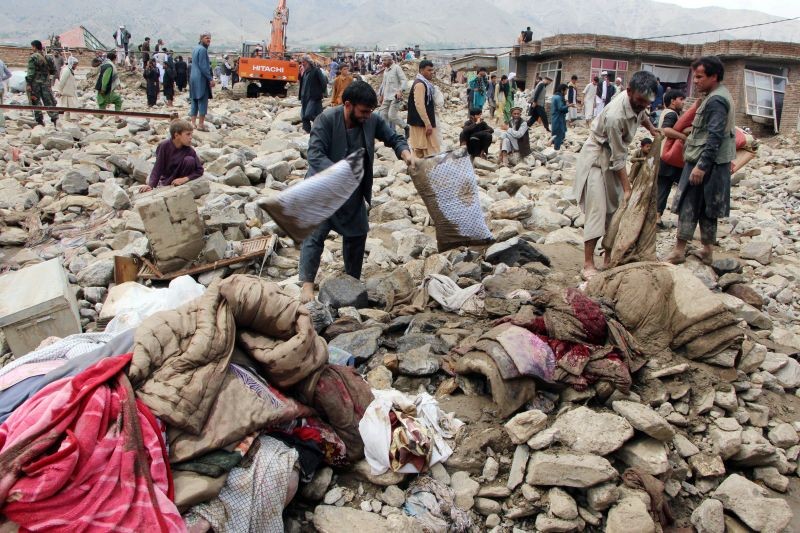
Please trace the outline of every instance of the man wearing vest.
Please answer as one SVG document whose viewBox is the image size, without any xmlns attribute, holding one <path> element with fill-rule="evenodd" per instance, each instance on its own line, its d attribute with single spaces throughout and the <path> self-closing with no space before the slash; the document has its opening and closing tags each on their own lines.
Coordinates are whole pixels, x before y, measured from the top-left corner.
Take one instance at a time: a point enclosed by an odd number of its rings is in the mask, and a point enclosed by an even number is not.
<svg viewBox="0 0 800 533">
<path fill-rule="evenodd" d="M 675 89 L 671 89 L 663 96 L 662 101 L 665 107 L 659 117 L 658 125 L 665 137 L 685 141 L 687 137 L 683 132 L 678 132 L 673 128 L 682 112 L 685 99 L 684 93 Z M 679 182 L 683 169 L 669 164 L 662 159 L 659 166 L 657 190 L 657 224 L 661 224 L 661 217 L 666 207 L 669 195 L 673 184 Z M 662 156 L 665 148 L 665 142 L 662 146 Z"/>
<path fill-rule="evenodd" d="M 97 93 L 97 103 L 99 109 L 105 109 L 109 104 L 113 104 L 116 111 L 120 111 L 122 107 L 122 97 L 115 91 L 119 85 L 119 80 L 117 71 L 114 62 L 116 58 L 116 53 L 113 51 L 107 53 L 106 58 L 100 66 L 99 74 L 95 86 Z"/>
<path fill-rule="evenodd" d="M 702 250 L 696 254 L 707 265 L 713 262 L 713 245 L 716 241 L 718 219 L 730 215 L 731 162 L 736 158 L 734 111 L 732 96 L 722 82 L 724 75 L 724 66 L 717 56 L 704 56 L 692 63 L 694 86 L 704 97 L 692 124 L 692 130 L 686 141 L 684 156 L 685 163 L 673 209 L 679 216 L 677 244 L 666 260 L 675 264 L 684 263 L 687 243 L 692 238 L 699 222 Z"/>
<path fill-rule="evenodd" d="M 436 128 L 436 121 L 433 95 L 435 86 L 429 81 L 433 79 L 434 71 L 433 63 L 429 60 L 422 60 L 419 65 L 419 73 L 413 82 L 408 101 L 408 122 L 410 129 L 408 141 L 416 157 L 425 157 L 433 155 L 439 152 L 439 146 Z"/>
</svg>

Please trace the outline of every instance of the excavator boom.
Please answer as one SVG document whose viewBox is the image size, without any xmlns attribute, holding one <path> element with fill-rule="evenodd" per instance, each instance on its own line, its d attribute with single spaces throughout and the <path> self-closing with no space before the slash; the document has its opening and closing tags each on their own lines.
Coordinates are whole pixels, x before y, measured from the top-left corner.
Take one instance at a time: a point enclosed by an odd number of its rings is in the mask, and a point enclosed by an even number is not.
<svg viewBox="0 0 800 533">
<path fill-rule="evenodd" d="M 284 59 L 286 48 L 286 27 L 288 24 L 289 12 L 286 4 L 286 0 L 279 0 L 279 2 L 271 22 L 271 35 L 269 49 L 269 56 L 273 59 Z"/>
<path fill-rule="evenodd" d="M 245 44 L 243 48 L 242 55 L 239 62 L 239 77 L 251 85 L 255 82 L 260 83 L 263 91 L 272 94 L 286 94 L 285 84 L 298 82 L 299 74 L 299 63 L 286 57 L 286 27 L 288 23 L 289 13 L 286 0 L 279 0 L 271 22 L 271 34 L 268 48 L 264 51 L 263 56 L 255 51 L 257 49 Z"/>
</svg>

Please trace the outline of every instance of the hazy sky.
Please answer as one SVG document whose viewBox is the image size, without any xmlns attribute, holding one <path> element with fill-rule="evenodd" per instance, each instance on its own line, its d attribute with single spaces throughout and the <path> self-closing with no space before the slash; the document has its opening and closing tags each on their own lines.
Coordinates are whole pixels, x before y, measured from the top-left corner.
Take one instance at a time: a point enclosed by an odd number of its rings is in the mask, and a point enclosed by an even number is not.
<svg viewBox="0 0 800 533">
<path fill-rule="evenodd" d="M 757 2 L 750 0 L 660 0 L 668 3 L 672 3 L 691 8 L 694 7 L 715 6 L 733 9 L 750 9 L 767 13 L 784 18 L 800 16 L 800 0 L 761 0 Z"/>
</svg>

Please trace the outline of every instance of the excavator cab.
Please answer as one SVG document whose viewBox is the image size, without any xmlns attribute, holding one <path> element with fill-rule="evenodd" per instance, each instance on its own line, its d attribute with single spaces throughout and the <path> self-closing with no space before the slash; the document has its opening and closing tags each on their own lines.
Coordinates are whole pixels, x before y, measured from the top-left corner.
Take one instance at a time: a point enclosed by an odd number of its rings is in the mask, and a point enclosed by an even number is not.
<svg viewBox="0 0 800 533">
<path fill-rule="evenodd" d="M 266 48 L 263 42 L 251 41 L 243 43 L 241 56 L 239 61 L 238 72 L 243 87 L 234 87 L 235 93 L 244 92 L 238 96 L 256 97 L 260 94 L 267 94 L 277 96 L 285 96 L 287 92 L 287 83 L 297 83 L 299 76 L 299 64 L 294 60 L 270 58 L 268 52 L 265 57 Z"/>
</svg>

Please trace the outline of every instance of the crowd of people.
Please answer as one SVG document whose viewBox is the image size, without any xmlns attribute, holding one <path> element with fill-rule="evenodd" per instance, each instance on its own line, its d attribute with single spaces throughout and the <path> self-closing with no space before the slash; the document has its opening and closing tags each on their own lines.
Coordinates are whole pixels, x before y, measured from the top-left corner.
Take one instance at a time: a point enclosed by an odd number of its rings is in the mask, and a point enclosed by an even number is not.
<svg viewBox="0 0 800 533">
<path fill-rule="evenodd" d="M 672 186 L 678 183 L 678 195 L 672 209 L 679 215 L 677 244 L 668 261 L 683 262 L 687 244 L 699 224 L 703 248 L 697 255 L 705 262 L 711 262 L 718 218 L 728 216 L 731 166 L 736 152 L 731 96 L 722 83 L 725 70 L 717 57 L 702 57 L 692 65 L 696 89 L 705 95 L 691 110 L 697 117 L 689 127 L 677 127 L 687 95 L 677 89 L 666 90 L 655 75 L 644 71 L 633 73 L 627 85 L 604 70 L 581 89 L 578 75 L 556 86 L 548 100 L 551 76 L 537 77 L 531 91 L 522 91 L 513 74 L 498 76 L 481 67 L 467 85 L 468 118 L 458 139 L 472 157 L 487 157 L 496 138 L 500 164 L 508 164 L 511 156 L 525 158 L 531 153 L 530 134 L 538 122 L 548 133 L 549 142 L 556 151 L 564 145 L 568 128 L 583 118 L 590 132 L 578 156 L 574 193 L 586 217 L 584 228 L 585 248 L 584 277 L 595 275 L 594 251 L 614 212 L 630 198 L 631 184 L 626 167 L 629 146 L 638 127 L 645 127 L 653 137 L 659 134 L 682 144 L 683 160 L 665 159 L 659 168 L 657 206 L 659 217 L 664 212 Z M 323 99 L 331 94 L 331 108 L 344 110 L 346 124 L 363 124 L 376 111 L 375 135 L 391 140 L 391 146 L 401 146 L 401 139 L 413 159 L 440 153 L 443 144 L 436 114 L 444 100 L 434 81 L 434 64 L 425 58 L 417 62 L 418 73 L 410 84 L 399 61 L 416 55 L 413 49 L 381 54 L 343 55 L 332 60 L 326 72 L 309 56 L 302 57 L 299 90 L 303 131 L 311 134 L 312 142 L 328 128 L 332 115 L 324 114 Z M 150 186 L 183 183 L 191 142 L 191 130 L 206 130 L 205 120 L 216 77 L 224 89 L 229 88 L 236 65 L 225 54 L 215 76 L 208 50 L 212 37 L 204 32 L 186 64 L 180 56 L 175 62 L 161 39 L 155 45 L 152 56 L 148 38 L 141 47 L 148 106 L 154 106 L 161 91 L 169 107 L 177 91 L 182 92 L 188 84 L 191 107 L 188 121 L 180 124 L 167 141 L 171 149 L 159 149 L 167 178 L 158 175 Z M 33 105 L 55 106 L 55 96 L 65 108 L 77 105 L 75 70 L 80 60 L 59 50 L 47 55 L 40 41 L 33 41 L 27 74 L 27 93 Z M 121 109 L 118 68 L 120 51 L 130 61 L 130 35 L 122 25 L 114 35 L 119 51 L 109 51 L 98 65 L 96 85 L 98 107 Z M 379 74 L 381 82 L 373 103 L 362 77 L 365 71 Z M 60 116 L 51 110 L 47 115 L 55 126 Z M 34 111 L 36 122 L 44 124 L 43 112 Z M 5 66 L 0 64 L 0 79 L 8 76 Z M 650 142 L 644 143 L 640 150 L 650 152 Z"/>
</svg>

